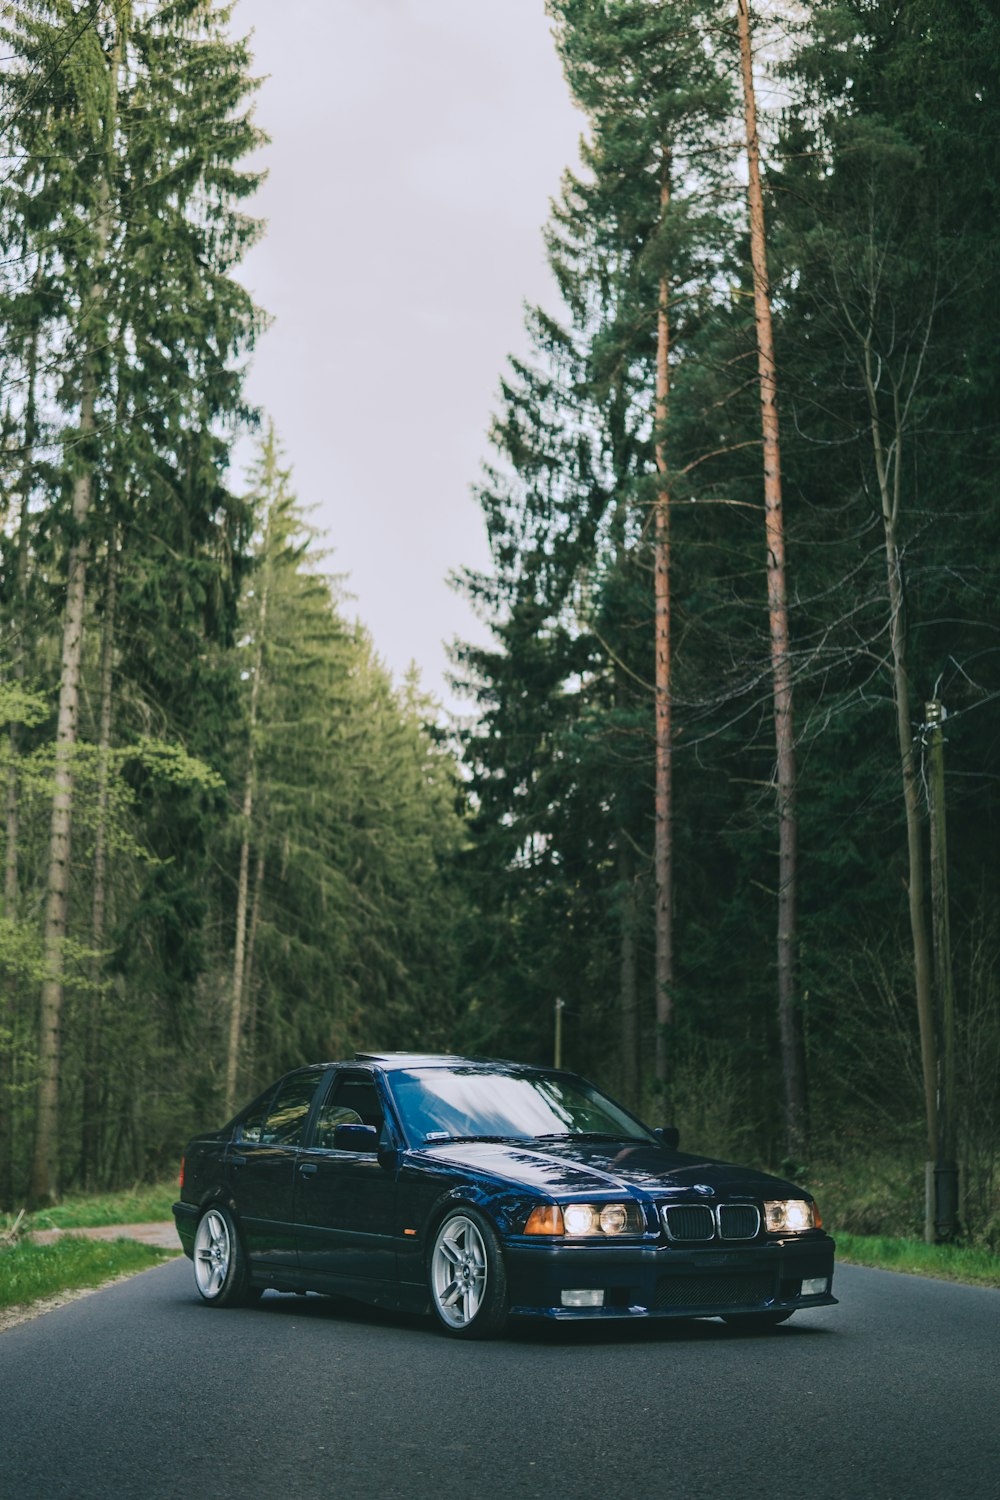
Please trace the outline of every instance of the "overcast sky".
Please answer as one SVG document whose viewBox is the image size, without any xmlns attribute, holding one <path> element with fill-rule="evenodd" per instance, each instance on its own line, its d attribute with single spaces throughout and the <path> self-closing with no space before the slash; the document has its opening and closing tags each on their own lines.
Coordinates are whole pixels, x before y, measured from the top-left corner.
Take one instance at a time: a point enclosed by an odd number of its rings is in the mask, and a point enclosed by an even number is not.
<svg viewBox="0 0 1000 1500">
<path fill-rule="evenodd" d="M 238 0 L 233 27 L 253 32 L 256 72 L 268 76 L 258 96 L 257 120 L 273 140 L 262 159 L 270 174 L 254 206 L 268 222 L 266 237 L 245 261 L 243 279 L 275 320 L 254 354 L 248 393 L 273 418 L 294 470 L 295 488 L 333 547 L 332 570 L 347 573 L 354 599 L 347 607 L 370 628 L 378 651 L 397 679 L 415 659 L 427 689 L 450 706 L 444 641 L 481 634 L 466 603 L 446 585 L 450 569 L 486 563 L 485 529 L 470 490 L 488 453 L 486 431 L 507 354 L 524 348 L 523 303 L 556 303 L 540 234 L 563 170 L 575 162 L 583 121 L 569 101 L 541 0 Z"/>
</svg>

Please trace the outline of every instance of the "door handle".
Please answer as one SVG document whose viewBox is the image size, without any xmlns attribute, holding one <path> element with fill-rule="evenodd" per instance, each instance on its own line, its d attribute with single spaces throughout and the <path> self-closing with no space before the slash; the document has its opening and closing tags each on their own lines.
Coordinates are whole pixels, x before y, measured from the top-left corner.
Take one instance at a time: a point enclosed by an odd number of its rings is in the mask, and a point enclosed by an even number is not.
<svg viewBox="0 0 1000 1500">
<path fill-rule="evenodd" d="M 229 1165 L 233 1168 L 240 1168 L 246 1165 L 247 1159 L 246 1157 L 233 1155 L 229 1159 Z"/>
<path fill-rule="evenodd" d="M 310 1176 L 316 1173 L 318 1169 L 317 1165 L 313 1163 L 300 1163 L 299 1168 L 300 1174 L 304 1176 Z"/>
</svg>

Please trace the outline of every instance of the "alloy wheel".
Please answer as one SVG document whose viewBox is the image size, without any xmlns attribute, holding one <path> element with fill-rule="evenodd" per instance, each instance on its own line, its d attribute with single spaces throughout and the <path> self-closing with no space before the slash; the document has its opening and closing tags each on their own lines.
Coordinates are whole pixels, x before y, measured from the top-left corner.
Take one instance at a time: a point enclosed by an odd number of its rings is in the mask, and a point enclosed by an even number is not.
<svg viewBox="0 0 1000 1500">
<path fill-rule="evenodd" d="M 203 1297 L 210 1300 L 216 1298 L 223 1289 L 229 1269 L 232 1252 L 232 1244 L 228 1225 L 223 1215 L 216 1210 L 210 1210 L 202 1217 L 197 1229 L 194 1247 L 194 1269 L 199 1290 Z"/>
<path fill-rule="evenodd" d="M 455 1329 L 465 1328 L 473 1322 L 483 1302 L 487 1285 L 488 1270 L 486 1248 L 478 1226 L 464 1215 L 455 1215 L 442 1226 L 434 1248 L 431 1266 L 432 1290 L 437 1311 L 445 1323 Z"/>
</svg>

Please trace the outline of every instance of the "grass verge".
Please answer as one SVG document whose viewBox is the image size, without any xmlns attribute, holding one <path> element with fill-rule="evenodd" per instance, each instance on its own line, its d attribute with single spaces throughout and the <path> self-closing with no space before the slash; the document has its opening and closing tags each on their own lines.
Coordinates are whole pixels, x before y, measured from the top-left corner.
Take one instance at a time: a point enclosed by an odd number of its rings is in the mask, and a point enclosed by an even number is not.
<svg viewBox="0 0 1000 1500">
<path fill-rule="evenodd" d="M 176 1180 L 170 1178 L 169 1182 L 153 1185 L 138 1185 L 128 1190 L 113 1193 L 80 1195 L 65 1198 L 56 1206 L 26 1214 L 19 1225 L 21 1233 L 52 1228 L 70 1229 L 111 1225 L 169 1221 L 172 1217 L 171 1207 L 178 1195 Z M 15 1215 L 0 1215 L 0 1230 L 12 1227 Z"/>
<path fill-rule="evenodd" d="M 832 1228 L 830 1232 L 836 1241 L 838 1260 L 859 1265 L 932 1277 L 966 1284 L 1000 1288 L 1000 1257 L 986 1249 L 957 1245 L 930 1245 L 918 1240 L 885 1236 L 865 1236 L 848 1233 Z"/>
<path fill-rule="evenodd" d="M 120 1275 L 143 1270 L 171 1258 L 174 1253 L 129 1240 L 98 1241 L 67 1235 L 50 1244 L 39 1245 L 24 1240 L 0 1251 L 0 1309 L 26 1304 L 69 1291 L 98 1286 Z"/>
</svg>

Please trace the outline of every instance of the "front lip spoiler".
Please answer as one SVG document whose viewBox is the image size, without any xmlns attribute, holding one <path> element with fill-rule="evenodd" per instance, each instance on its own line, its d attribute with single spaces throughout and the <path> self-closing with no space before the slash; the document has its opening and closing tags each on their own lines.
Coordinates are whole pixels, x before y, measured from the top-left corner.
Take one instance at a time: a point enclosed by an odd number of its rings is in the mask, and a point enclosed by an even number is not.
<svg viewBox="0 0 1000 1500">
<path fill-rule="evenodd" d="M 773 1312 L 799 1312 L 821 1307 L 838 1305 L 839 1299 L 830 1294 L 787 1302 L 775 1301 L 763 1307 L 759 1303 L 721 1308 L 709 1306 L 703 1308 L 659 1309 L 642 1306 L 583 1308 L 512 1306 L 511 1316 L 540 1318 L 551 1321 L 604 1320 L 683 1320 L 727 1317 L 733 1315 L 766 1315 Z"/>
</svg>

